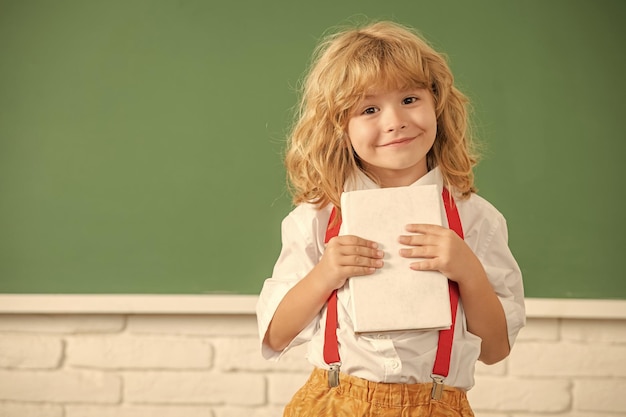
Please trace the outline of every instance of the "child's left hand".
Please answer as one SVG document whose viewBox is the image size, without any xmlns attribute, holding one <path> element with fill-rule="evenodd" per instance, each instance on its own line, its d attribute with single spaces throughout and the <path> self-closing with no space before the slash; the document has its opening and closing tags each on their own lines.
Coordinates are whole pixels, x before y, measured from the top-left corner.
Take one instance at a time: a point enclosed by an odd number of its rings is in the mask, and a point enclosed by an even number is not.
<svg viewBox="0 0 626 417">
<path fill-rule="evenodd" d="M 425 224 L 410 224 L 405 227 L 408 233 L 418 233 L 413 235 L 404 235 L 399 237 L 399 242 L 411 248 L 400 249 L 400 255 L 407 258 L 425 258 L 411 264 L 411 269 L 418 270 L 438 270 L 448 278 L 461 284 L 467 279 L 469 279 L 482 269 L 481 263 L 466 243 L 452 230 L 441 226 Z"/>
</svg>

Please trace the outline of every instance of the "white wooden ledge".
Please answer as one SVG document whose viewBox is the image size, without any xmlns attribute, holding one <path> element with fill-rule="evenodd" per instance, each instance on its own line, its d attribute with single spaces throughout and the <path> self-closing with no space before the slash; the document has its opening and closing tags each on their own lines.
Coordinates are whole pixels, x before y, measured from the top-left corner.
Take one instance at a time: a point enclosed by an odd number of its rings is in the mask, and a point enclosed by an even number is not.
<svg viewBox="0 0 626 417">
<path fill-rule="evenodd" d="M 0 314 L 231 314 L 248 315 L 255 314 L 255 308 L 258 296 L 254 295 L 119 295 L 115 294 L 105 295 L 61 294 L 57 295 L 41 294 L 0 294 Z M 626 300 L 568 299 L 554 299 L 530 298 L 526 300 L 527 316 L 531 318 L 607 319 L 626 319 Z"/>
</svg>

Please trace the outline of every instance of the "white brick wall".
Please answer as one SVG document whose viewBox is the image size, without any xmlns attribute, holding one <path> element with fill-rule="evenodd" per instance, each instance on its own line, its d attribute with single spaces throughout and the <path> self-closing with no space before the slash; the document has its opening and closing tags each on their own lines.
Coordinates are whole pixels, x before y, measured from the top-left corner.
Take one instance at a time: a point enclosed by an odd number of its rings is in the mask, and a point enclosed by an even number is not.
<svg viewBox="0 0 626 417">
<path fill-rule="evenodd" d="M 251 314 L 138 315 L 114 314 L 0 314 L 0 417 L 269 417 L 282 415 L 282 407 L 307 378 L 310 368 L 303 358 L 304 348 L 299 346 L 278 363 L 269 363 L 259 356 L 255 317 Z M 510 358 L 493 366 L 478 365 L 476 387 L 470 391 L 469 397 L 478 417 L 626 417 L 626 319 L 587 319 L 529 318 L 527 326 L 521 333 Z"/>
</svg>

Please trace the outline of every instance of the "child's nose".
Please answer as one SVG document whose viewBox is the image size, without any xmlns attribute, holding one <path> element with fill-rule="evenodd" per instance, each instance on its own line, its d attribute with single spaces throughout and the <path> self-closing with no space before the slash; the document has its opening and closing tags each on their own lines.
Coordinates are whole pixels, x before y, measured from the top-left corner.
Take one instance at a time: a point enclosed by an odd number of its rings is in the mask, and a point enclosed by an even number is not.
<svg viewBox="0 0 626 417">
<path fill-rule="evenodd" d="M 389 109 L 386 116 L 385 121 L 385 131 L 390 132 L 406 128 L 407 124 L 403 116 L 403 112 L 393 109 Z"/>
</svg>

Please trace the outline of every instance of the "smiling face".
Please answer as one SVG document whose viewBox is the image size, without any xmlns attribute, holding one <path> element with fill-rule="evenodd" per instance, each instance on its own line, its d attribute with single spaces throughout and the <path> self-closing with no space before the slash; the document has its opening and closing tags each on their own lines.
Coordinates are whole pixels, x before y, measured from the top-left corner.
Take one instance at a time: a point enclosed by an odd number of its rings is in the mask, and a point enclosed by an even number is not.
<svg viewBox="0 0 626 417">
<path fill-rule="evenodd" d="M 383 188 L 410 185 L 428 172 L 427 155 L 434 143 L 437 132 L 437 123 L 434 100 L 430 91 L 426 89 L 416 88 L 404 90 L 377 91 L 367 95 L 356 107 L 348 122 L 347 133 L 353 149 L 360 161 L 363 169 L 378 180 Z"/>
</svg>

